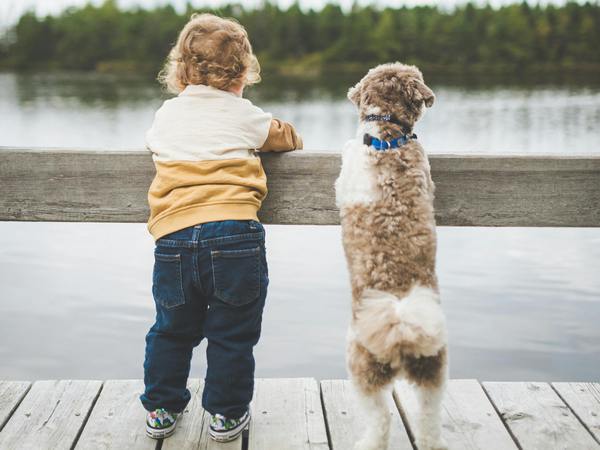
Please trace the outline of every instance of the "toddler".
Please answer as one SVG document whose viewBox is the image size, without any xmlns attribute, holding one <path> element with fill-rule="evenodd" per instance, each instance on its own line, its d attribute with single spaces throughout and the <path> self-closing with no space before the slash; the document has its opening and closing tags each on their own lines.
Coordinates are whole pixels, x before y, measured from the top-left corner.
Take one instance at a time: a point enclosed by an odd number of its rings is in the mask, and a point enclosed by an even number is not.
<svg viewBox="0 0 600 450">
<path fill-rule="evenodd" d="M 266 176 L 256 151 L 286 151 L 302 148 L 302 140 L 290 124 L 277 120 L 242 97 L 244 87 L 260 81 L 258 61 L 254 55 L 245 29 L 237 22 L 208 14 L 193 15 L 181 32 L 159 77 L 168 90 L 178 95 L 161 105 L 145 138 L 152 154 L 157 172 L 148 193 L 151 215 L 147 227 L 156 241 L 152 289 L 156 310 L 156 321 L 147 334 L 144 370 L 145 391 L 140 400 L 147 411 L 146 428 L 148 436 L 158 439 L 173 434 L 179 416 L 190 399 L 190 393 L 186 388 L 193 348 L 207 338 L 207 370 L 201 404 L 212 416 L 208 433 L 215 441 L 234 440 L 249 423 L 255 364 L 252 350 L 260 338 L 262 314 L 269 280 L 265 250 L 265 232 L 256 215 L 267 193 Z"/>
</svg>

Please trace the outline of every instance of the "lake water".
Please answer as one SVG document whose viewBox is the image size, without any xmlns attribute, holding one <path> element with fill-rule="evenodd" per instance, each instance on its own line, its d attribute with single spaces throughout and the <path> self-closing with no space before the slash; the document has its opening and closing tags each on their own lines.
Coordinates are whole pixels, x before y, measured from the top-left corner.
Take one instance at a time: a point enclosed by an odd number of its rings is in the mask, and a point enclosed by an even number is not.
<svg viewBox="0 0 600 450">
<path fill-rule="evenodd" d="M 440 227 L 438 269 L 444 308 L 448 314 L 452 377 L 474 377 L 487 380 L 598 380 L 600 365 L 600 229 L 459 228 Z M 0 327 L 3 337 L 0 347 L 0 379 L 79 378 L 141 378 L 144 338 L 153 318 L 151 283 L 153 241 L 141 224 L 21 223 L 0 223 Z M 339 227 L 266 226 L 271 282 L 262 340 L 256 350 L 258 376 L 314 376 L 318 378 L 344 377 L 344 337 L 349 318 L 349 285 L 342 252 Z M 438 100 L 415 129 L 429 153 L 600 153 L 600 87 L 595 84 L 526 86 L 518 85 L 478 85 L 469 88 L 440 81 L 431 84 Z M 117 149 L 143 147 L 143 136 L 163 95 L 153 83 L 135 78 L 76 74 L 22 75 L 0 74 L 0 146 L 31 146 Z M 249 91 L 249 97 L 265 109 L 295 124 L 303 135 L 307 149 L 336 152 L 355 129 L 356 115 L 343 93 L 356 79 L 313 82 L 267 79 L 263 85 Z M 191 375 L 204 376 L 203 345 L 197 350 Z"/>
</svg>

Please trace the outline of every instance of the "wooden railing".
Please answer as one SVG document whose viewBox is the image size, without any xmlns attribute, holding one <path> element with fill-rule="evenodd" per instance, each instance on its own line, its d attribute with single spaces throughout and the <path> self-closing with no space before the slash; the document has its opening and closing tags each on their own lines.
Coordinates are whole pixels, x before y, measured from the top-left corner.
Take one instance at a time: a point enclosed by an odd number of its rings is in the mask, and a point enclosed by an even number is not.
<svg viewBox="0 0 600 450">
<path fill-rule="evenodd" d="M 436 184 L 436 216 L 438 225 L 463 226 L 531 226 L 600 227 L 600 156 L 541 156 L 431 155 L 432 178 Z M 154 167 L 149 153 L 143 150 L 125 151 L 9 148 L 0 146 L 0 221 L 137 222 L 144 222 L 148 219 L 147 191 L 154 174 Z M 269 193 L 261 211 L 261 221 L 274 224 L 339 224 L 333 186 L 340 167 L 340 156 L 336 154 L 301 152 L 262 155 L 268 177 Z"/>
</svg>

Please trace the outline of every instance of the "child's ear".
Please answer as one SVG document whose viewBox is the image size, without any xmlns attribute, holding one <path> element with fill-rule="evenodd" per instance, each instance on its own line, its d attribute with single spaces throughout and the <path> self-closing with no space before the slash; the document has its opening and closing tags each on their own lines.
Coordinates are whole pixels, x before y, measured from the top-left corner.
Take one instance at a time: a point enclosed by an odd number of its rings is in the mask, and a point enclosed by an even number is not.
<svg viewBox="0 0 600 450">
<path fill-rule="evenodd" d="M 360 81 L 356 85 L 350 88 L 347 94 L 348 99 L 355 105 L 358 106 L 360 105 L 360 101 L 362 86 Z"/>
</svg>

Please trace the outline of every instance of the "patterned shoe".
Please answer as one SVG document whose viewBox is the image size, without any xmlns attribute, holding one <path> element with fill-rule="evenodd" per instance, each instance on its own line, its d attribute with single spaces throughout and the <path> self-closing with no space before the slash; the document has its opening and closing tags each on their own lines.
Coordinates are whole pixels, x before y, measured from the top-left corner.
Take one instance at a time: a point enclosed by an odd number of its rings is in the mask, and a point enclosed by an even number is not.
<svg viewBox="0 0 600 450">
<path fill-rule="evenodd" d="M 174 433 L 179 415 L 179 413 L 172 413 L 162 408 L 147 412 L 146 423 L 146 432 L 149 437 L 153 439 L 160 439 L 168 437 Z"/>
<path fill-rule="evenodd" d="M 228 442 L 236 439 L 240 435 L 250 422 L 250 413 L 248 410 L 240 419 L 229 419 L 220 414 L 216 414 L 211 417 L 209 432 L 210 437 L 214 440 L 220 442 Z"/>
</svg>

